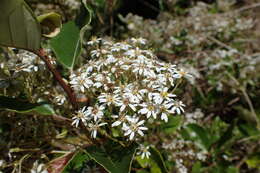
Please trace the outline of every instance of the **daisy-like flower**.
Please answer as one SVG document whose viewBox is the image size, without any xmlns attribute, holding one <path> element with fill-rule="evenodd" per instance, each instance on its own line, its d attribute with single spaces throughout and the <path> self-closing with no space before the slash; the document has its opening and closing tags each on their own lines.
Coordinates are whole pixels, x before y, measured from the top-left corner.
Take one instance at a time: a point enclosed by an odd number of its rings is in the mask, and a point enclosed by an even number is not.
<svg viewBox="0 0 260 173">
<path fill-rule="evenodd" d="M 170 100 L 175 97 L 177 96 L 174 94 L 172 94 L 168 92 L 169 88 L 165 87 L 164 88 L 160 88 L 156 89 L 161 93 L 153 93 L 152 96 L 153 94 L 153 98 L 155 102 L 155 103 L 160 104 L 165 100 L 168 101 L 166 100 Z"/>
<path fill-rule="evenodd" d="M 90 41 L 87 42 L 87 45 L 92 45 L 90 46 L 97 44 L 99 44 L 100 43 L 102 39 L 100 38 L 98 38 L 94 36 L 95 37 L 92 37 Z"/>
<path fill-rule="evenodd" d="M 30 172 L 33 173 L 48 173 L 47 169 L 46 169 L 44 164 L 40 164 L 39 165 L 38 160 L 34 162 L 33 165 L 33 166 Z"/>
<path fill-rule="evenodd" d="M 124 90 L 124 94 L 130 98 L 132 102 L 136 103 L 140 103 L 143 99 L 144 94 L 148 92 L 146 89 L 140 89 L 137 87 L 135 86 L 138 84 L 134 83 L 130 83 L 132 84 L 128 84 L 125 88 Z"/>
<path fill-rule="evenodd" d="M 54 100 L 57 104 L 58 105 L 63 105 L 65 103 L 66 99 L 67 98 L 63 95 L 60 94 L 58 95 L 54 98 Z"/>
<path fill-rule="evenodd" d="M 102 103 L 103 103 L 109 106 L 109 105 L 113 104 L 111 105 L 117 105 L 121 102 L 120 101 L 119 95 L 115 94 L 107 93 L 101 93 L 101 94 L 98 98 L 99 102 Z"/>
<path fill-rule="evenodd" d="M 125 123 L 126 121 L 127 123 L 127 118 L 129 118 L 129 116 L 123 113 L 118 114 L 120 115 L 112 115 L 112 118 L 116 118 L 118 119 L 114 122 L 113 122 L 111 126 L 113 127 L 118 126 L 121 124 Z"/>
<path fill-rule="evenodd" d="M 142 159 L 147 158 L 148 160 L 151 154 L 149 151 L 150 146 L 149 148 L 149 146 L 145 146 L 141 144 L 138 148 L 139 152 L 138 150 L 137 155 L 141 155 L 141 156 Z"/>
<path fill-rule="evenodd" d="M 101 56 L 102 55 L 104 55 L 109 53 L 110 52 L 104 49 L 95 49 L 97 50 L 92 50 L 90 53 L 90 54 L 92 58 L 96 57 L 97 58 Z"/>
<path fill-rule="evenodd" d="M 131 125 L 123 124 L 122 130 L 125 131 L 124 136 L 128 136 L 129 134 L 129 140 L 133 140 L 136 133 L 137 133 L 142 136 L 144 136 L 143 130 L 148 130 L 148 128 L 144 126 L 141 125 L 143 125 L 145 121 L 143 120 L 139 121 L 139 118 L 137 117 L 128 117 L 127 119 L 129 124 Z"/>
<path fill-rule="evenodd" d="M 152 103 L 153 102 L 146 102 L 139 105 L 143 107 L 143 108 L 138 111 L 138 113 L 143 114 L 145 114 L 147 118 L 150 118 L 151 116 L 155 119 L 156 119 L 158 112 L 159 114 L 158 110 L 158 106 L 157 105 Z"/>
<path fill-rule="evenodd" d="M 175 74 L 173 74 L 173 77 L 176 78 L 184 78 L 182 77 L 188 78 L 192 78 L 192 75 L 191 75 L 186 71 L 183 69 L 178 69 L 180 70 L 176 70 Z"/>
<path fill-rule="evenodd" d="M 161 120 L 165 120 L 163 121 L 168 122 L 168 116 L 169 114 L 173 114 L 174 112 L 174 111 L 170 109 L 172 107 L 173 103 L 171 102 L 164 102 L 160 104 L 159 105 L 159 113 L 161 116 Z"/>
<path fill-rule="evenodd" d="M 106 125 L 107 123 L 102 122 L 99 121 L 88 123 L 89 130 L 91 131 L 91 136 L 92 138 L 96 138 L 98 129 L 102 126 Z"/>
<path fill-rule="evenodd" d="M 183 106 L 184 108 L 185 106 L 182 101 L 175 101 L 171 110 L 171 112 L 176 112 L 177 114 L 181 114 L 181 112 L 184 112 Z"/>
<path fill-rule="evenodd" d="M 136 107 L 138 102 L 132 98 L 130 98 L 132 97 L 126 94 L 123 94 L 122 99 L 118 102 L 117 106 L 121 107 L 120 108 L 120 112 L 124 111 L 127 107 L 129 107 L 134 111 L 136 111 Z"/>
<path fill-rule="evenodd" d="M 69 77 L 73 80 L 70 81 L 70 83 L 75 90 L 80 91 L 84 93 L 86 91 L 84 90 L 89 88 L 93 85 L 93 81 L 88 77 L 87 78 L 87 73 L 82 73 L 82 74 L 78 76 L 74 75 L 74 74 Z"/>
<path fill-rule="evenodd" d="M 75 127 L 78 127 L 79 122 L 82 121 L 85 125 L 87 120 L 86 113 L 86 107 L 85 105 L 82 109 L 78 110 L 76 114 L 72 117 L 73 123 L 72 121 L 72 125 L 75 125 Z"/>
<path fill-rule="evenodd" d="M 146 39 L 139 37 L 141 38 L 131 38 L 131 41 L 135 44 L 141 44 L 145 45 L 147 41 Z"/>
<path fill-rule="evenodd" d="M 131 49 L 125 52 L 124 54 L 130 58 L 146 58 L 144 55 L 142 50 L 138 47 L 134 48 L 136 49 Z"/>
<path fill-rule="evenodd" d="M 103 117 L 104 114 L 103 111 L 105 108 L 103 105 L 99 106 L 100 105 L 95 105 L 94 107 L 90 106 L 87 108 L 86 115 L 87 116 L 91 119 L 94 119 L 95 122 L 99 120 Z"/>
</svg>

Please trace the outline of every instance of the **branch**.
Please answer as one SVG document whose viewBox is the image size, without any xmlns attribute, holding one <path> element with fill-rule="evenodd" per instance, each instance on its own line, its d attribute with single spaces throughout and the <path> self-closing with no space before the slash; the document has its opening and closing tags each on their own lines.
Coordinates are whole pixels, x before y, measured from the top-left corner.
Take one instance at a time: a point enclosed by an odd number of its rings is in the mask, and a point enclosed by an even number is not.
<svg viewBox="0 0 260 173">
<path fill-rule="evenodd" d="M 48 56 L 47 56 L 45 51 L 43 50 L 45 49 L 41 49 L 33 52 L 40 57 L 45 63 L 47 67 L 52 73 L 54 77 L 58 82 L 63 89 L 67 94 L 69 98 L 70 102 L 75 110 L 76 109 L 78 108 L 78 107 L 75 95 L 73 91 L 69 85 L 67 85 L 60 74 L 53 66 L 50 62 Z"/>
</svg>

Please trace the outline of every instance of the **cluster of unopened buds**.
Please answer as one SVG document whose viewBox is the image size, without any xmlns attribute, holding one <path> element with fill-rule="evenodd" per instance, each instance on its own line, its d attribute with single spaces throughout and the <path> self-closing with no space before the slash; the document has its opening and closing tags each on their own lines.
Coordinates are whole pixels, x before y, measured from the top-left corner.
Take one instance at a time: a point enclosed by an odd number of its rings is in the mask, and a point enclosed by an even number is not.
<svg viewBox="0 0 260 173">
<path fill-rule="evenodd" d="M 183 78 L 191 77 L 191 75 L 171 64 L 160 61 L 150 50 L 145 49 L 147 40 L 140 38 L 134 38 L 121 42 L 114 43 L 113 41 L 104 40 L 99 38 L 94 38 L 86 44 L 91 48 L 90 52 L 91 60 L 86 64 L 71 74 L 69 83 L 77 94 L 86 96 L 91 100 L 88 106 L 85 106 L 77 111 L 72 118 L 73 120 L 72 125 L 77 127 L 81 121 L 91 132 L 91 137 L 96 138 L 99 130 L 103 127 L 111 128 L 119 134 L 118 136 L 128 136 L 127 140 L 136 140 L 139 135 L 144 137 L 144 132 L 147 131 L 150 125 L 159 119 L 165 122 L 168 122 L 168 117 L 183 113 L 185 105 L 181 101 L 177 99 L 176 90 Z"/>
</svg>

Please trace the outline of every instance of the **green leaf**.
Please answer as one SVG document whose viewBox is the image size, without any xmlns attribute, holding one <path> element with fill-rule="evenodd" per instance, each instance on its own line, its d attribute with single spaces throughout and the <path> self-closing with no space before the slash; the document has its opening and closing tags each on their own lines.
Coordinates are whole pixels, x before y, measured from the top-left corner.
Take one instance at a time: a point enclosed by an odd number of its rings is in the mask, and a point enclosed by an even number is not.
<svg viewBox="0 0 260 173">
<path fill-rule="evenodd" d="M 50 13 L 44 14 L 37 17 L 37 19 L 41 25 L 43 27 L 47 27 L 48 29 L 48 33 L 46 34 L 42 34 L 45 36 L 50 38 L 54 37 L 60 32 L 62 25 L 62 19 L 60 15 L 54 12 L 52 12 Z"/>
<path fill-rule="evenodd" d="M 6 97 L 4 96 L 0 96 L 0 110 L 2 109 L 11 111 L 21 113 L 25 113 L 36 112 L 42 115 L 51 115 L 55 114 L 55 112 L 52 107 L 44 102 L 38 103 L 31 103 L 27 101 L 15 98 Z"/>
<path fill-rule="evenodd" d="M 211 144 L 211 141 L 208 133 L 205 129 L 200 126 L 196 124 L 189 124 L 188 126 L 187 124 L 187 129 L 189 133 L 190 138 L 195 141 L 197 145 L 201 148 L 205 150 L 208 150 Z"/>
<path fill-rule="evenodd" d="M 118 144 L 114 146 L 112 145 L 100 146 L 102 147 L 93 146 L 86 148 L 86 151 L 93 160 L 94 160 L 110 173 L 129 173 L 131 169 L 132 160 L 133 160 L 136 150 L 137 146 L 136 144 L 132 144 L 132 145 L 128 147 L 124 147 L 120 146 Z"/>
<path fill-rule="evenodd" d="M 216 144 L 217 144 L 216 148 L 219 149 L 223 147 L 231 138 L 232 140 L 232 138 L 233 131 L 237 121 L 233 121 L 232 123 L 223 134 L 217 142 Z"/>
<path fill-rule="evenodd" d="M 78 152 L 71 160 L 67 166 L 66 166 L 64 171 L 62 172 L 64 173 L 68 173 L 73 171 L 78 170 L 84 166 L 84 164 L 90 160 L 90 156 L 89 158 L 88 154 L 82 152 Z"/>
<path fill-rule="evenodd" d="M 0 3 L 0 9 L 1 13 L 0 18 L 0 45 L 12 47 L 20 48 L 32 51 L 40 49 L 41 33 L 40 26 L 36 18 L 31 10 L 27 4 L 22 0 L 1 0 Z"/>
<path fill-rule="evenodd" d="M 167 173 L 168 171 L 166 167 L 166 165 L 163 158 L 161 154 L 156 148 L 152 147 L 150 149 L 151 154 L 151 158 L 159 167 L 162 173 Z"/>
<path fill-rule="evenodd" d="M 192 167 L 192 173 L 200 173 L 201 171 L 201 162 L 196 162 Z"/>
<path fill-rule="evenodd" d="M 169 120 L 168 122 L 161 125 L 162 130 L 166 133 L 169 134 L 173 133 L 181 126 L 182 122 L 182 120 L 183 120 L 181 116 L 172 116 L 168 118 L 170 119 Z"/>
<path fill-rule="evenodd" d="M 248 167 L 252 168 L 256 168 L 260 169 L 260 153 L 258 152 L 259 153 L 255 153 L 246 160 L 246 162 L 248 166 Z"/>
<path fill-rule="evenodd" d="M 65 24 L 61 30 L 61 32 L 55 37 L 51 39 L 50 44 L 50 45 L 57 57 L 60 63 L 64 65 L 66 68 L 73 69 L 74 66 L 77 58 L 81 55 L 82 44 L 85 32 L 89 29 L 89 24 L 91 23 L 92 13 L 85 0 L 83 0 L 83 3 L 86 9 L 89 14 L 88 19 L 87 19 L 85 24 L 82 28 L 78 28 L 78 27 L 75 22 L 71 21 Z"/>
<path fill-rule="evenodd" d="M 58 59 L 58 61 L 66 67 L 71 69 L 73 67 L 75 59 L 80 55 L 79 40 L 80 31 L 79 29 L 74 22 L 71 21 L 63 25 L 63 26 L 60 33 L 55 37 L 50 40 L 50 45 L 51 47 Z"/>
</svg>

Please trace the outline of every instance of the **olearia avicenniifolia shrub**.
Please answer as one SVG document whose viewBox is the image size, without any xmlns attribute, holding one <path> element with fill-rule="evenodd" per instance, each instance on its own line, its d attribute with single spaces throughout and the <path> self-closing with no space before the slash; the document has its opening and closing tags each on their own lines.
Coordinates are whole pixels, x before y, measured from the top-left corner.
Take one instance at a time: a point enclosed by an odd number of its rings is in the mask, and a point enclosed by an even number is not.
<svg viewBox="0 0 260 173">
<path fill-rule="evenodd" d="M 83 95 L 90 100 L 89 105 L 83 107 L 74 115 L 72 124 L 77 128 L 80 121 L 91 131 L 91 137 L 96 138 L 98 133 L 102 129 L 107 133 L 113 137 L 122 137 L 124 143 L 133 140 L 141 142 L 145 135 L 150 133 L 149 128 L 153 128 L 156 122 L 164 123 L 168 121 L 168 117 L 183 113 L 185 106 L 179 97 L 174 92 L 178 87 L 182 79 L 191 76 L 174 65 L 160 61 L 150 50 L 146 48 L 147 40 L 140 38 L 134 38 L 121 42 L 115 42 L 102 39 L 94 39 L 86 43 L 90 46 L 90 52 L 91 58 L 88 63 L 79 68 L 70 75 L 70 83 L 77 95 Z"/>
<path fill-rule="evenodd" d="M 88 102 L 82 105 L 79 109 L 74 111 L 69 104 L 67 97 L 62 91 L 58 85 L 52 82 L 50 74 L 36 55 L 23 51 L 17 55 L 13 54 L 11 59 L 5 57 L 1 61 L 1 73 L 8 75 L 12 82 L 16 81 L 28 87 L 23 87 L 15 92 L 8 86 L 2 90 L 2 94 L 6 96 L 13 97 L 18 96 L 22 93 L 27 93 L 29 89 L 36 88 L 27 95 L 28 99 L 35 103 L 43 99 L 51 101 L 55 105 L 55 112 L 59 113 L 63 116 L 71 118 L 71 124 L 74 128 L 81 129 L 86 129 L 93 140 L 99 140 L 103 138 L 108 138 L 119 142 L 120 145 L 127 146 L 135 141 L 140 145 L 137 153 L 142 159 L 149 158 L 151 154 L 149 151 L 150 145 L 147 139 L 153 136 L 153 131 L 157 126 L 168 122 L 169 118 L 173 117 L 184 112 L 185 105 L 181 100 L 176 91 L 180 89 L 181 83 L 185 78 L 192 78 L 192 76 L 175 65 L 164 62 L 158 59 L 151 50 L 147 48 L 147 40 L 140 38 L 133 38 L 120 42 L 116 42 L 109 40 L 98 38 L 94 38 L 87 42 L 90 56 L 83 65 L 72 71 L 69 77 L 68 84 L 71 86 L 78 98 L 87 98 Z M 42 81 L 48 81 L 46 87 L 36 87 Z M 28 77 L 36 79 L 28 81 Z M 56 62 L 52 59 L 53 66 Z"/>
</svg>

